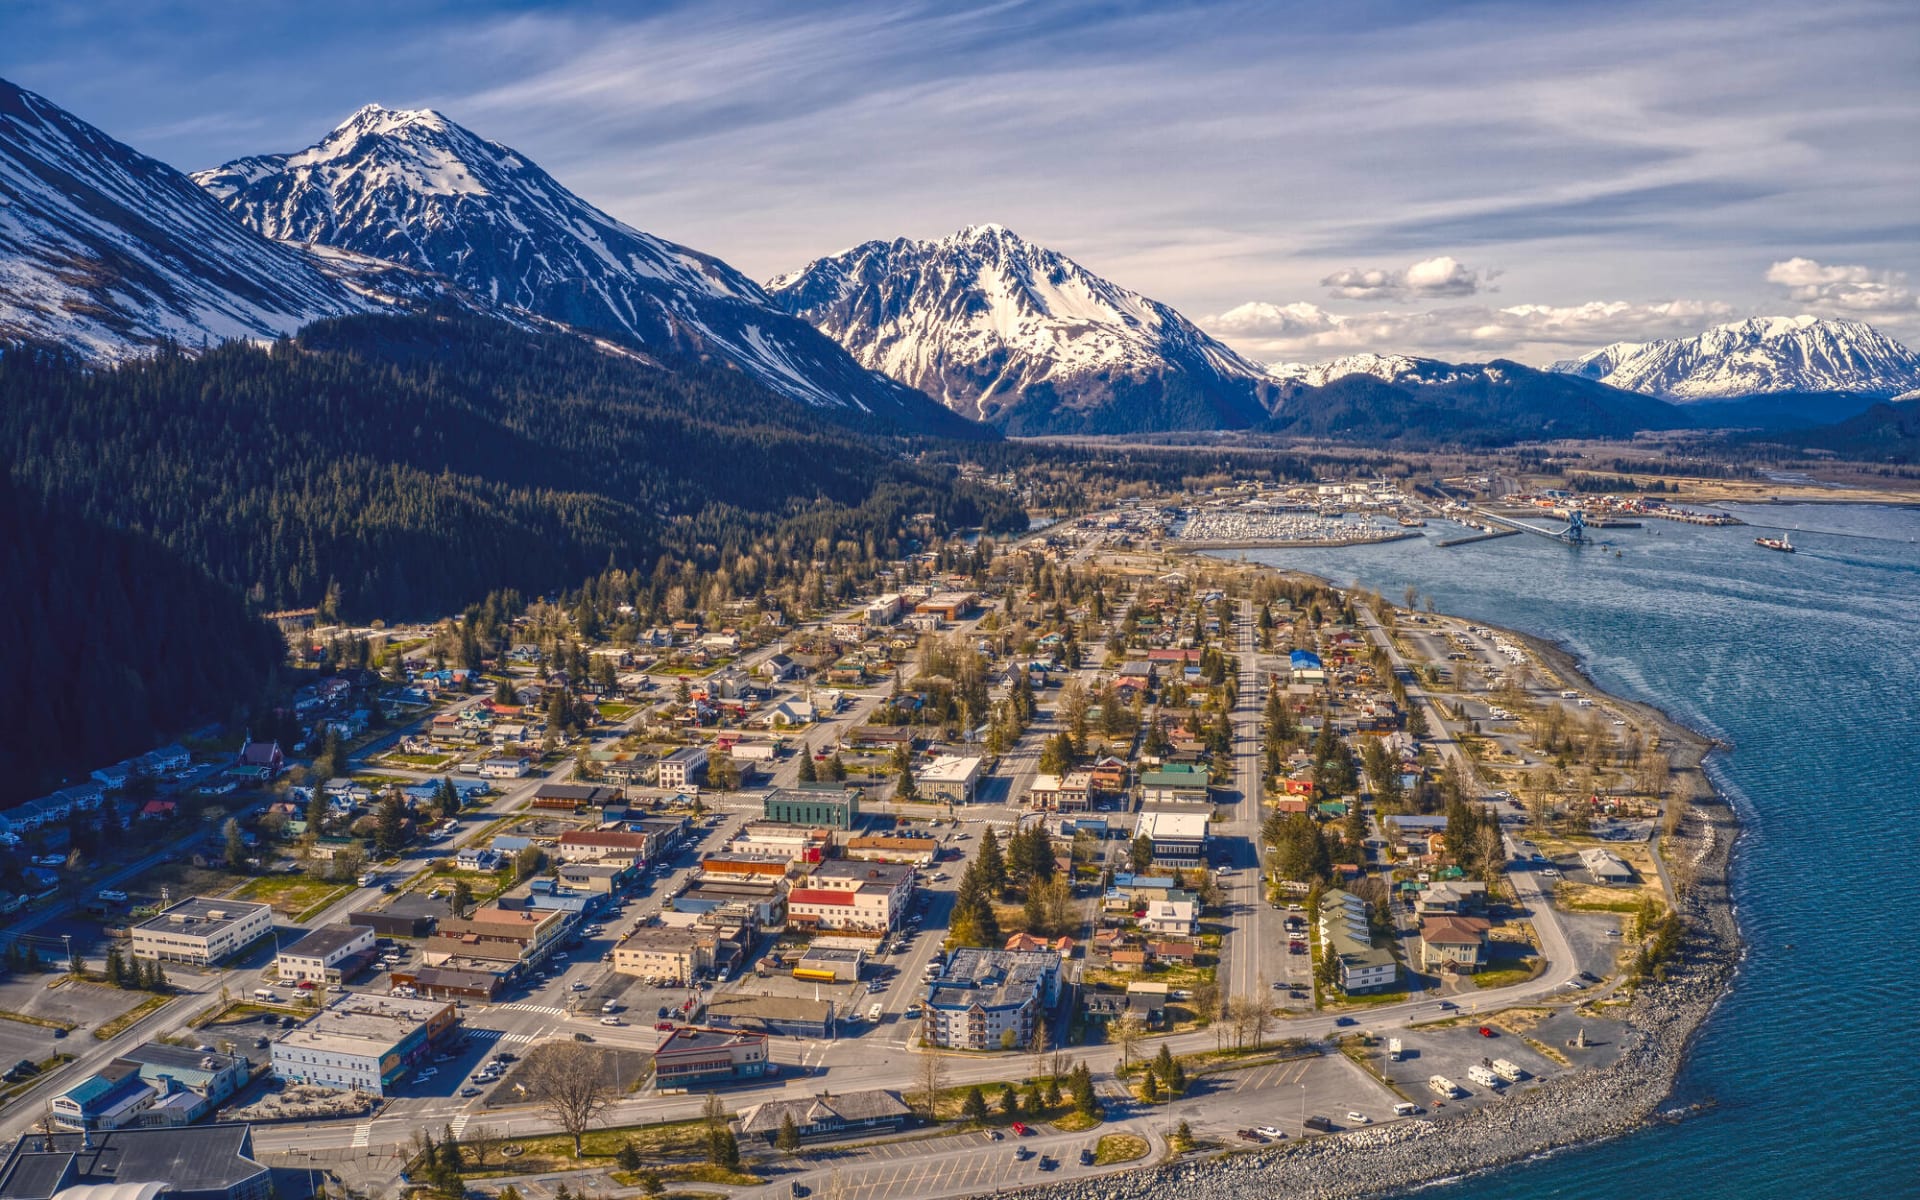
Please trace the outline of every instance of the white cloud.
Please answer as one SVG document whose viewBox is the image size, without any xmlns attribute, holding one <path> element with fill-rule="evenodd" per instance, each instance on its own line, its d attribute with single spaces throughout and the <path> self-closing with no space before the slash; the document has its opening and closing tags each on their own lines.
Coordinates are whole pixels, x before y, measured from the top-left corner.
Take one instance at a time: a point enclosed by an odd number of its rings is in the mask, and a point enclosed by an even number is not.
<svg viewBox="0 0 1920 1200">
<path fill-rule="evenodd" d="M 1402 297 L 1433 298 L 1466 296 L 1476 294 L 1497 273 L 1479 271 L 1469 268 L 1451 256 L 1439 256 L 1417 262 L 1403 269 L 1349 267 L 1326 276 L 1321 282 L 1336 299 L 1376 300 Z"/>
<path fill-rule="evenodd" d="M 1662 302 L 1595 301 L 1565 306 L 1526 304 L 1499 308 L 1468 304 L 1414 312 L 1378 311 L 1351 315 L 1331 313 L 1311 303 L 1251 302 L 1200 320 L 1204 328 L 1248 353 L 1268 361 L 1310 360 L 1361 351 L 1465 355 L 1478 358 L 1511 357 L 1541 362 L 1615 341 L 1636 341 L 1698 333 L 1703 327 L 1736 315 L 1731 305 L 1715 301 L 1678 300 Z"/>
<path fill-rule="evenodd" d="M 1876 271 L 1861 265 L 1826 265 L 1805 256 L 1772 263 L 1765 275 L 1767 282 L 1783 288 L 1789 297 L 1802 303 L 1850 312 L 1892 312 L 1910 310 L 1916 307 L 1915 295 L 1906 287 L 1906 274 L 1895 271 Z"/>
</svg>

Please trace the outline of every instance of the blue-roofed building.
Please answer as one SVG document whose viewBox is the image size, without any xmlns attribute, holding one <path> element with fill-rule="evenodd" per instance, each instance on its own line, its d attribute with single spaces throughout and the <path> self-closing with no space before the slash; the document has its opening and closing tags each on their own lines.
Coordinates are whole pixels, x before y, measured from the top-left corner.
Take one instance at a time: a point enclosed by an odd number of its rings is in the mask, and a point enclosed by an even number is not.
<svg viewBox="0 0 1920 1200">
<path fill-rule="evenodd" d="M 1325 670 L 1322 660 L 1317 654 L 1303 650 L 1294 650 L 1288 655 L 1292 682 L 1300 683 L 1325 682 Z"/>
<path fill-rule="evenodd" d="M 142 1112 L 153 1105 L 160 1094 L 134 1070 L 111 1073 L 104 1072 L 89 1076 L 54 1098 L 50 1105 L 53 1121 L 64 1128 L 97 1130 L 116 1129 L 137 1123 Z"/>
</svg>

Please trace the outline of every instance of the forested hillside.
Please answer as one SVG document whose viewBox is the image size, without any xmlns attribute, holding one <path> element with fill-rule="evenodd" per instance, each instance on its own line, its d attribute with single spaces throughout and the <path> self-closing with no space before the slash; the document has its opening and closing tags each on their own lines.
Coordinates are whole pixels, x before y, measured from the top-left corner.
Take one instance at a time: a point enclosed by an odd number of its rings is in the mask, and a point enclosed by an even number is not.
<svg viewBox="0 0 1920 1200">
<path fill-rule="evenodd" d="M 498 587 L 538 593 L 572 586 L 610 564 L 650 572 L 663 552 L 706 565 L 759 536 L 873 543 L 896 537 L 909 514 L 932 511 L 940 524 L 1016 528 L 1024 517 L 998 494 L 956 483 L 949 470 L 915 465 L 898 442 L 854 433 L 732 371 L 676 360 L 671 369 L 564 334 L 533 334 L 482 318 L 446 314 L 418 317 L 357 317 L 319 323 L 267 350 L 232 344 L 197 357 L 172 354 L 100 371 L 54 356 L 17 353 L 0 357 L 0 445 L 25 491 L 69 513 L 144 532 L 267 608 L 313 604 L 332 591 L 344 616 L 421 617 L 453 611 Z"/>
<path fill-rule="evenodd" d="M 44 505 L 0 476 L 0 577 L 8 582 L 0 610 L 0 728 L 0 806 L 37 795 L 65 772 L 79 773 L 153 747 L 156 741 L 206 719 L 222 719 L 259 698 L 284 653 L 283 643 L 274 628 L 248 615 L 239 596 L 148 538 L 99 526 Z"/>
</svg>

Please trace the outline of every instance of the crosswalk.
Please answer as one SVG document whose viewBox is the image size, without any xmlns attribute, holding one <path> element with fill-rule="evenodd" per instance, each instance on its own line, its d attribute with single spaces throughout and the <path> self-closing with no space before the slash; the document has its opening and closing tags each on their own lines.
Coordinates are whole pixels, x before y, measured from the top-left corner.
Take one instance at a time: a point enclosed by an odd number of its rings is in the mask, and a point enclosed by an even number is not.
<svg viewBox="0 0 1920 1200">
<path fill-rule="evenodd" d="M 486 1028 L 470 1028 L 465 1032 L 468 1038 L 479 1041 L 492 1041 L 502 1043 L 530 1043 L 540 1039 L 541 1033 L 507 1032 Z"/>
<path fill-rule="evenodd" d="M 498 1005 L 499 1009 L 534 1013 L 555 1016 L 566 1016 L 566 1010 L 552 1006 L 531 1004 L 520 1002 L 514 1002 Z"/>
<path fill-rule="evenodd" d="M 453 1136 L 456 1140 L 462 1136 L 471 1118 L 471 1113 L 463 1112 L 452 1120 L 449 1127 Z"/>
<path fill-rule="evenodd" d="M 351 1148 L 366 1148 L 370 1143 L 373 1126 L 373 1121 L 360 1122 L 356 1127 L 351 1144 Z"/>
</svg>

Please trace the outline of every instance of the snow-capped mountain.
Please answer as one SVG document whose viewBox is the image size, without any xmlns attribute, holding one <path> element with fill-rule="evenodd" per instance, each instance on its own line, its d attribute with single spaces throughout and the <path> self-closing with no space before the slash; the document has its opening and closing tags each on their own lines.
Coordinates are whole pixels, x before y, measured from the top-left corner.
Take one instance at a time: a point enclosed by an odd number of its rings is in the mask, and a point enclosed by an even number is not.
<svg viewBox="0 0 1920 1200">
<path fill-rule="evenodd" d="M 1279 383 L 1292 387 L 1322 387 L 1334 380 L 1352 375 L 1368 375 L 1390 383 L 1439 384 L 1453 381 L 1468 373 L 1483 370 L 1480 366 L 1462 366 L 1437 360 L 1393 354 L 1359 353 L 1316 364 L 1294 363 L 1268 364 L 1266 373 Z"/>
<path fill-rule="evenodd" d="M 870 241 L 770 281 L 767 291 L 781 304 L 842 344 L 860 363 L 929 394 L 958 413 L 1018 432 L 1108 432 L 1243 427 L 1263 419 L 1272 385 L 1255 365 L 1204 333 L 1170 307 L 1101 278 L 1065 256 L 1022 239 L 1002 226 L 987 223 L 936 241 Z"/>
<path fill-rule="evenodd" d="M 1798 317 L 1753 318 L 1712 328 L 1695 337 L 1642 343 L 1615 343 L 1551 368 L 1625 389 L 1681 401 L 1704 400 L 1783 392 L 1843 392 L 1890 396 L 1920 388 L 1920 356 L 1862 321 Z"/>
<path fill-rule="evenodd" d="M 293 332 L 309 320 L 372 308 L 372 303 L 326 273 L 304 253 L 261 237 L 234 219 L 183 174 L 124 145 L 37 94 L 0 79 L 0 339 L 61 344 L 93 360 L 112 361 L 137 355 L 166 340 L 189 346 L 235 338 L 270 338 Z"/>
<path fill-rule="evenodd" d="M 194 175 L 194 180 L 254 230 L 283 242 L 325 245 L 443 275 L 487 305 L 524 311 L 657 350 L 714 358 L 735 365 L 780 393 L 816 406 L 857 409 L 913 428 L 959 426 L 925 398 L 859 367 L 839 347 L 772 303 L 758 285 L 718 259 L 627 226 L 573 194 L 524 156 L 428 110 L 394 111 L 370 104 L 303 151 L 243 158 Z"/>
</svg>

